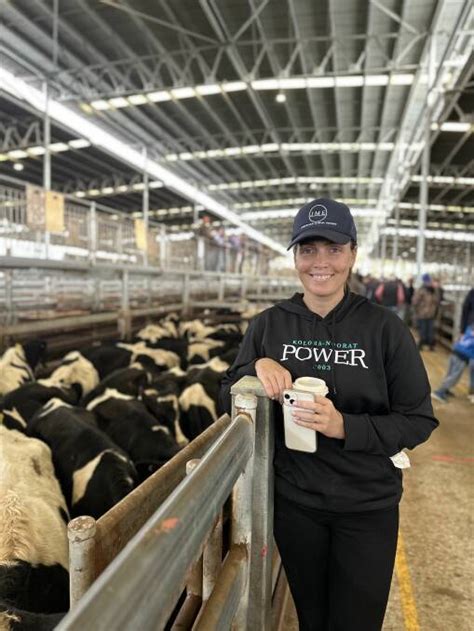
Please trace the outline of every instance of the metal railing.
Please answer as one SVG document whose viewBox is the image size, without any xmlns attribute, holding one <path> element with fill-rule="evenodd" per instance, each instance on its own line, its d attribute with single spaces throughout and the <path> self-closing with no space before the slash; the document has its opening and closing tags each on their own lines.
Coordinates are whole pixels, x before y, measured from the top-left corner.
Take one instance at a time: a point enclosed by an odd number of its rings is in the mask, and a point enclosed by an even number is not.
<svg viewBox="0 0 474 631">
<path fill-rule="evenodd" d="M 124 263 L 132 266 L 148 265 L 165 269 L 216 271 L 224 273 L 241 273 L 249 275 L 268 274 L 269 253 L 259 244 L 245 242 L 237 251 L 228 244 L 220 247 L 212 240 L 190 233 L 177 240 L 177 235 L 165 225 L 152 220 L 144 224 L 143 217 L 113 209 L 91 200 L 50 192 L 3 174 L 0 178 L 0 256 L 25 257 L 33 259 Z"/>
<path fill-rule="evenodd" d="M 275 586 L 277 572 L 273 563 L 273 428 L 270 403 L 259 381 L 252 377 L 245 377 L 232 387 L 233 408 L 232 421 L 199 462 L 195 463 L 187 475 L 77 602 L 87 584 L 73 593 L 73 607 L 58 627 L 58 631 L 92 628 L 97 631 L 114 628 L 149 630 L 164 629 L 184 588 L 188 585 L 188 597 L 194 598 L 193 621 L 195 629 L 207 630 L 218 629 L 271 629 L 272 592 Z M 223 507 L 230 495 L 231 499 L 230 547 L 222 563 L 222 546 L 219 553 L 219 528 Z M 84 558 L 91 558 L 92 545 L 73 541 L 86 555 L 72 551 L 70 563 L 82 563 Z M 76 574 L 82 574 L 79 565 Z"/>
</svg>

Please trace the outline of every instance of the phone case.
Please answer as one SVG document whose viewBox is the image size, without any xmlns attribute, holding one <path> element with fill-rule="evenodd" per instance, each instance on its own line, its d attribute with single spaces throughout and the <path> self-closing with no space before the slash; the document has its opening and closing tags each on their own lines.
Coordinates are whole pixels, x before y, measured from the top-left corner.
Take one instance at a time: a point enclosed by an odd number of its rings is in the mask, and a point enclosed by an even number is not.
<svg viewBox="0 0 474 631">
<path fill-rule="evenodd" d="M 283 412 L 284 420 L 285 442 L 286 446 L 290 449 L 312 453 L 317 450 L 317 438 L 316 431 L 299 425 L 293 421 L 292 414 L 294 410 L 301 410 L 296 405 L 296 400 L 314 401 L 314 394 L 298 390 L 286 389 L 283 393 Z"/>
</svg>

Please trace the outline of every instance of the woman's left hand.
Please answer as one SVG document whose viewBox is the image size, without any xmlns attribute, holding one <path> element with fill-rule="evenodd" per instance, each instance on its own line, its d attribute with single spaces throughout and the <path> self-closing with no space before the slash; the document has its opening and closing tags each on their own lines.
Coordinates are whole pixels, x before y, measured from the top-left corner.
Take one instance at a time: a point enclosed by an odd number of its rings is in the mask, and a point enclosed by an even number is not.
<svg viewBox="0 0 474 631">
<path fill-rule="evenodd" d="M 341 439 L 345 438 L 344 424 L 342 415 L 334 406 L 331 400 L 319 395 L 315 395 L 315 402 L 299 400 L 295 401 L 295 407 L 302 408 L 305 410 L 293 410 L 293 420 L 299 425 L 315 430 L 328 437 Z"/>
</svg>

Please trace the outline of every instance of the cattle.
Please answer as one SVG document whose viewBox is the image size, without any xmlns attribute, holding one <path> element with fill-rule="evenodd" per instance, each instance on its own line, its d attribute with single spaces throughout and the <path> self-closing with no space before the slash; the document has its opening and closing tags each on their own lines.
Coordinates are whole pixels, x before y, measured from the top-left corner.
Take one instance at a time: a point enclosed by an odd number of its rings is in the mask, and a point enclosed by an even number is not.
<svg viewBox="0 0 474 631">
<path fill-rule="evenodd" d="M 55 469 L 63 490 L 64 495 L 70 507 L 72 516 L 89 515 L 97 519 L 125 496 L 134 488 L 136 477 L 136 470 L 125 452 L 121 449 L 105 434 L 95 426 L 95 416 L 85 409 L 72 407 L 59 399 L 52 399 L 36 413 L 29 425 L 30 434 L 46 442 L 51 448 Z"/>
<path fill-rule="evenodd" d="M 205 339 L 200 341 L 190 342 L 188 350 L 188 365 L 201 364 L 220 354 L 224 346 L 224 342 L 217 340 Z"/>
<path fill-rule="evenodd" d="M 0 426 L 0 601 L 12 607 L 38 613 L 53 613 L 67 611 L 69 605 L 68 576 L 68 557 L 67 522 L 69 517 L 66 503 L 54 473 L 50 448 L 42 441 Z"/>
<path fill-rule="evenodd" d="M 125 349 L 112 344 L 100 344 L 102 345 L 92 346 L 81 351 L 82 355 L 90 361 L 98 373 L 100 381 L 108 375 L 117 370 L 124 368 L 129 367 L 132 362 L 130 361 L 131 353 Z"/>
<path fill-rule="evenodd" d="M 15 429 L 26 433 L 27 427 L 29 422 L 35 413 L 52 398 L 58 398 L 72 405 L 76 404 L 79 399 L 79 394 L 77 388 L 62 386 L 50 386 L 48 380 L 40 380 L 36 382 L 27 383 L 14 390 L 5 396 L 2 403 L 3 423 L 8 429 Z"/>
<path fill-rule="evenodd" d="M 143 390 L 150 384 L 150 378 L 148 374 L 138 362 L 129 367 L 120 369 L 113 372 L 107 376 L 91 391 L 81 400 L 81 405 L 86 407 L 89 402 L 99 396 L 108 388 L 115 389 L 124 394 L 130 395 L 137 398 Z"/>
<path fill-rule="evenodd" d="M 26 383 L 34 380 L 34 370 L 39 361 L 42 359 L 46 350 L 46 342 L 39 340 L 35 340 L 22 345 L 18 344 L 6 350 L 0 360 L 0 395 L 4 395 L 13 390 Z"/>
<path fill-rule="evenodd" d="M 179 331 L 180 335 L 185 337 L 188 339 L 202 339 L 206 337 L 215 331 L 214 327 L 205 325 L 201 320 L 195 318 L 195 320 L 183 322 L 179 323 Z"/>
<path fill-rule="evenodd" d="M 65 615 L 65 613 L 49 614 L 34 613 L 13 607 L 7 603 L 0 600 L 0 631 L 53 631 Z"/>
<path fill-rule="evenodd" d="M 102 395 L 87 404 L 87 410 L 94 411 L 98 420 L 98 425 L 115 442 L 127 452 L 134 463 L 140 479 L 143 480 L 174 456 L 180 448 L 172 434 L 174 427 L 173 420 L 165 417 L 155 418 L 147 409 L 143 403 L 130 396 L 122 394 L 116 390 L 107 389 Z"/>
<path fill-rule="evenodd" d="M 229 365 L 216 357 L 204 364 L 188 371 L 186 379 L 186 386 L 179 398 L 180 413 L 180 424 L 184 434 L 190 440 L 195 438 L 218 418 L 220 411 L 217 406 L 218 395 L 223 374 Z"/>
<path fill-rule="evenodd" d="M 155 349 L 148 348 L 144 342 L 139 342 L 134 344 L 119 343 L 116 347 L 129 351 L 131 355 L 130 362 L 138 362 L 142 363 L 148 359 L 148 366 L 151 366 L 150 359 L 157 372 L 163 371 L 180 365 L 180 359 L 176 353 L 159 348 Z"/>
<path fill-rule="evenodd" d="M 45 385 L 54 386 L 59 386 L 68 385 L 77 388 L 80 393 L 80 396 L 84 396 L 99 384 L 99 375 L 93 364 L 82 354 L 78 351 L 72 351 L 65 356 L 61 362 L 60 366 L 52 373 L 48 379 L 40 381 Z"/>
</svg>

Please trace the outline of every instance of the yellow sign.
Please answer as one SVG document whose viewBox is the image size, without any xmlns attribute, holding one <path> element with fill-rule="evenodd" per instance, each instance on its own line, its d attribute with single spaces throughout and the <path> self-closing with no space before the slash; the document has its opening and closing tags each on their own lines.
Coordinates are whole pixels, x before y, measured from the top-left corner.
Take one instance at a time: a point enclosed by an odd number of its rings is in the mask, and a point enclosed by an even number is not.
<svg viewBox="0 0 474 631">
<path fill-rule="evenodd" d="M 58 192 L 50 191 L 46 191 L 45 196 L 45 210 L 46 228 L 47 232 L 60 233 L 65 230 L 64 221 L 64 196 Z"/>
<path fill-rule="evenodd" d="M 135 219 L 135 238 L 136 246 L 139 250 L 146 251 L 147 249 L 147 238 L 144 221 L 141 219 Z"/>
</svg>

